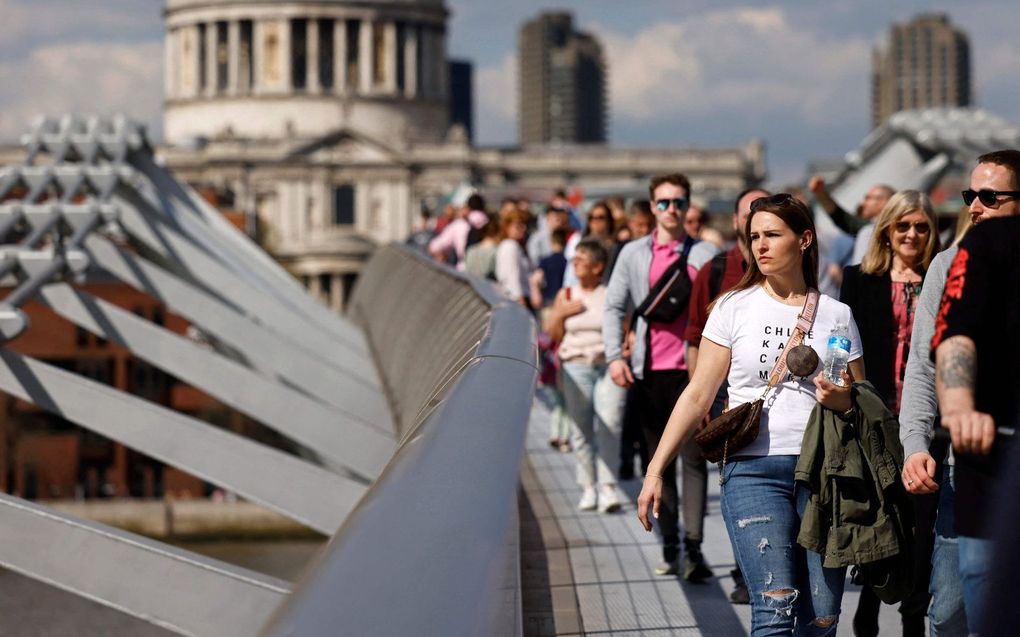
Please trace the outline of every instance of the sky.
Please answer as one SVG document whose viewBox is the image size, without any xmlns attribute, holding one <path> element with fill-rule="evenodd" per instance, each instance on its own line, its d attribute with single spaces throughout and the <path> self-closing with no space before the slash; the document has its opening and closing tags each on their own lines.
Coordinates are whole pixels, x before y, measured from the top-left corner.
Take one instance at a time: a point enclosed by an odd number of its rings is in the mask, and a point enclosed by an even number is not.
<svg viewBox="0 0 1020 637">
<path fill-rule="evenodd" d="M 545 10 L 571 10 L 578 28 L 595 34 L 602 42 L 609 75 L 609 143 L 621 147 L 735 147 L 757 137 L 766 141 L 769 180 L 774 186 L 803 178 L 807 160 L 839 158 L 859 145 L 870 127 L 870 71 L 872 47 L 886 42 L 889 26 L 923 12 L 946 12 L 954 25 L 970 34 L 974 103 L 1014 122 L 1020 122 L 1020 39 L 1016 35 L 1020 6 L 1011 0 L 979 0 L 966 3 L 800 0 L 771 4 L 715 0 L 563 0 L 557 3 L 537 0 L 445 0 L 451 13 L 448 25 L 449 55 L 475 63 L 476 144 L 513 144 L 516 138 L 517 33 L 522 23 Z M 153 0 L 0 0 L 0 140 L 15 141 L 35 115 L 43 112 L 128 113 L 147 123 L 158 139 L 162 96 L 162 1 Z"/>
</svg>

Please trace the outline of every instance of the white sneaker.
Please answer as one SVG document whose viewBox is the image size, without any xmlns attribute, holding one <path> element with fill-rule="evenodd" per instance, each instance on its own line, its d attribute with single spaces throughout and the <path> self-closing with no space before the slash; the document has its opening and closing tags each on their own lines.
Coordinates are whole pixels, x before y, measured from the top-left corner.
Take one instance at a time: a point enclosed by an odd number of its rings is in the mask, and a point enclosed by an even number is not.
<svg viewBox="0 0 1020 637">
<path fill-rule="evenodd" d="M 584 490 L 581 498 L 578 504 L 578 509 L 581 511 L 592 511 L 596 509 L 598 497 L 595 489 L 593 486 L 587 486 Z"/>
<path fill-rule="evenodd" d="M 612 513 L 620 510 L 622 506 L 616 487 L 612 484 L 604 484 L 600 486 L 600 492 L 598 497 L 599 503 L 599 510 L 604 513 Z"/>
</svg>

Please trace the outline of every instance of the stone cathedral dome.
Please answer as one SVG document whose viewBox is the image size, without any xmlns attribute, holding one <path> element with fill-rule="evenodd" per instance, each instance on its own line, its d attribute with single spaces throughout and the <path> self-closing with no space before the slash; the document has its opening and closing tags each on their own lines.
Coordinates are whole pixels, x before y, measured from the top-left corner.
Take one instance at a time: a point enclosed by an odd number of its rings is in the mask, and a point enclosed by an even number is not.
<svg viewBox="0 0 1020 637">
<path fill-rule="evenodd" d="M 197 139 L 252 139 L 265 140 L 320 137 L 341 129 L 356 130 L 398 148 L 411 141 L 436 142 L 445 139 L 449 118 L 446 43 L 447 10 L 441 0 L 167 0 L 166 9 L 164 136 L 169 144 L 184 144 Z"/>
</svg>

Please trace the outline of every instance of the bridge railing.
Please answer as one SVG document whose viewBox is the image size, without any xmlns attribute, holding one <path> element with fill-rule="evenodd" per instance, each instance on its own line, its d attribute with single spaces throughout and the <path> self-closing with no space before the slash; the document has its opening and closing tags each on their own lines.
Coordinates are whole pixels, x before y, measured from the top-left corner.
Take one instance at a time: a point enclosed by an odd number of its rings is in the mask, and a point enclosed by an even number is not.
<svg viewBox="0 0 1020 637">
<path fill-rule="evenodd" d="M 405 249 L 393 246 L 379 249 L 362 274 L 354 297 L 352 314 L 365 333 L 401 432 L 401 440 L 391 461 L 333 537 L 320 563 L 305 577 L 267 626 L 266 635 L 364 634 L 465 635 L 517 635 L 521 632 L 517 506 L 518 474 L 537 373 L 536 333 L 533 319 L 521 307 L 496 295 L 491 287 L 441 267 Z"/>
<path fill-rule="evenodd" d="M 537 369 L 534 321 L 522 308 L 499 297 L 489 285 L 461 275 L 399 247 L 381 247 L 362 273 L 350 317 L 339 317 L 317 303 L 278 265 L 156 161 L 142 127 L 126 118 L 41 118 L 26 138 L 26 154 L 20 165 L 0 167 L 0 273 L 15 285 L 0 301 L 0 391 L 332 536 L 329 547 L 292 596 L 287 582 L 0 493 L 0 565 L 186 635 L 317 634 L 513 635 L 520 632 L 519 560 L 517 550 L 516 487 Z M 78 328 L 122 347 L 138 358 L 286 437 L 308 452 L 295 456 L 19 350 L 10 342 L 32 328 L 24 305 L 34 299 Z M 91 277 L 118 282 L 164 305 L 194 328 L 195 339 L 97 297 L 86 286 Z"/>
</svg>

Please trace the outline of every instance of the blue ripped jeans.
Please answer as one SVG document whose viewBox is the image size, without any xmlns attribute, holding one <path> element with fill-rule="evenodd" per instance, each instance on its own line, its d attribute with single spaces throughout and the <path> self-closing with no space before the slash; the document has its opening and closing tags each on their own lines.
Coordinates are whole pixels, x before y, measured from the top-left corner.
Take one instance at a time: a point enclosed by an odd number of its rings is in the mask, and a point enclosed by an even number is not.
<svg viewBox="0 0 1020 637">
<path fill-rule="evenodd" d="M 752 637 L 784 635 L 813 636 L 835 635 L 845 578 L 845 568 L 823 568 L 821 554 L 806 550 L 795 542 L 809 493 L 805 488 L 795 488 L 794 473 L 798 456 L 761 456 L 732 459 L 724 468 L 721 495 L 722 513 L 750 593 L 752 609 Z"/>
</svg>

